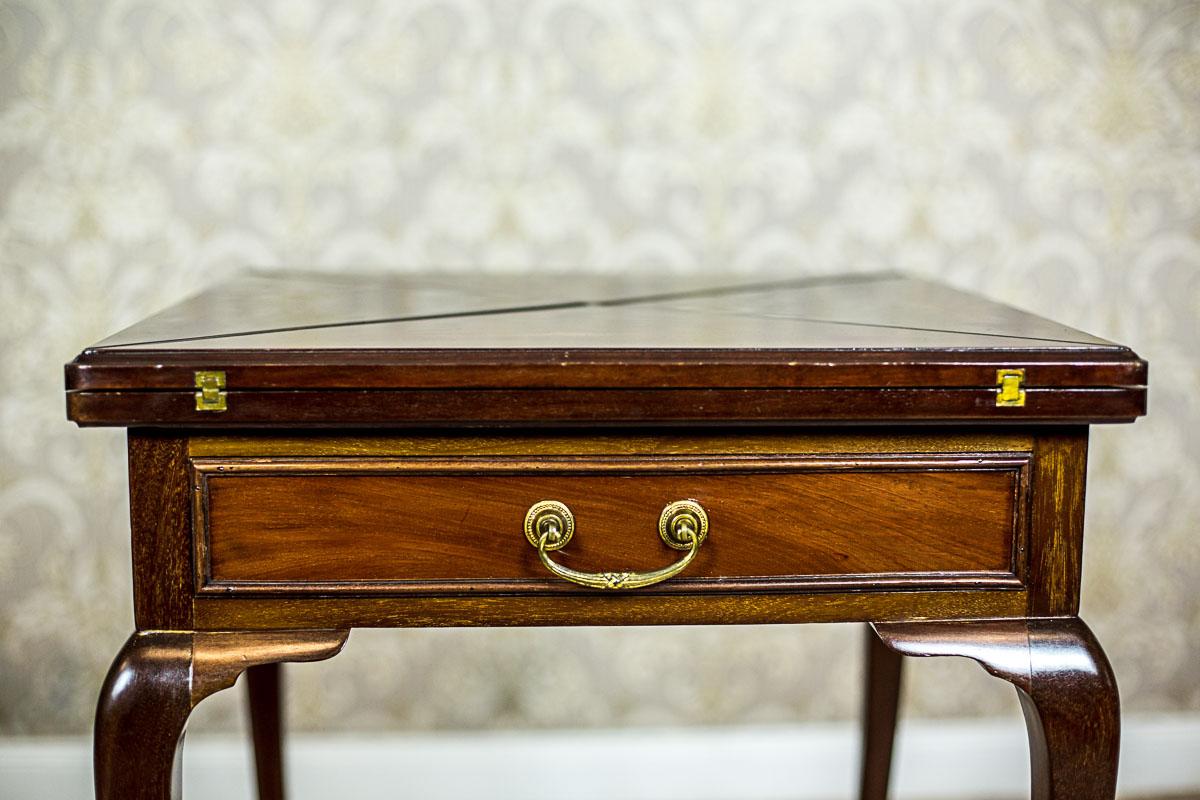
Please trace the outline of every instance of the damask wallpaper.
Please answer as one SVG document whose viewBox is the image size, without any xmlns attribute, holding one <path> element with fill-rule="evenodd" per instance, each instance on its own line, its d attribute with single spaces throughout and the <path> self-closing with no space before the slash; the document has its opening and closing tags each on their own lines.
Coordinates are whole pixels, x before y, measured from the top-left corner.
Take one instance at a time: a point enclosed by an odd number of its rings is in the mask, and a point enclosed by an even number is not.
<svg viewBox="0 0 1200 800">
<path fill-rule="evenodd" d="M 79 431 L 64 420 L 61 365 L 86 344 L 248 265 L 371 270 L 671 270 L 682 281 L 698 270 L 821 272 L 897 268 L 941 279 L 1134 345 L 1153 364 L 1150 418 L 1131 426 L 1097 429 L 1092 442 L 1084 611 L 1112 655 L 1127 710 L 1200 710 L 1200 253 L 1200 4 L 1193 2 L 674 0 L 409 0 L 405 2 L 36 0 L 0 3 L 0 734 L 86 732 L 102 672 L 131 627 L 123 440 L 119 431 Z M 723 723 L 846 717 L 856 708 L 857 629 L 828 627 L 754 629 L 358 632 L 338 660 L 293 669 L 297 727 L 444 728 Z M 908 711 L 925 715 L 1013 713 L 1010 690 L 953 661 L 913 665 Z M 201 727 L 231 724 L 238 698 L 226 692 L 202 716 Z"/>
</svg>

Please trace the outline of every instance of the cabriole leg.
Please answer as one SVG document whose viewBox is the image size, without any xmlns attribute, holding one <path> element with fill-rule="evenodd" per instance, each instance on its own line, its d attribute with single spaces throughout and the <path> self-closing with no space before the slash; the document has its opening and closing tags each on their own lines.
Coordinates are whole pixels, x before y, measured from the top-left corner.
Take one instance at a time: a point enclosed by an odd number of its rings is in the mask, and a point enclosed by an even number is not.
<svg viewBox="0 0 1200 800">
<path fill-rule="evenodd" d="M 151 631 L 134 633 L 119 652 L 105 680 L 98 703 L 94 736 L 94 769 L 97 800 L 169 800 L 180 797 L 180 759 L 183 734 L 190 711 L 207 696 L 233 685 L 239 675 L 249 667 L 284 661 L 314 661 L 329 658 L 341 650 L 349 631 L 207 632 Z"/>
<path fill-rule="evenodd" d="M 1107 658 L 1091 631 L 1079 618 L 903 623 L 877 624 L 873 626 L 885 646 L 904 656 L 962 656 L 975 660 L 990 673 L 1015 685 L 1026 720 L 1030 746 L 1033 800 L 1114 800 L 1119 752 L 1119 700 L 1116 684 Z"/>
</svg>

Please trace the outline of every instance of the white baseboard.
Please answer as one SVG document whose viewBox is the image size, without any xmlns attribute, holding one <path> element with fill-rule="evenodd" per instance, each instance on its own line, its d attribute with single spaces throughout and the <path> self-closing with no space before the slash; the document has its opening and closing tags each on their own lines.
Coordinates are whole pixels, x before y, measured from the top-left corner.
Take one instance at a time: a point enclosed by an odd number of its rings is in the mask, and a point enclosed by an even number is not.
<svg viewBox="0 0 1200 800">
<path fill-rule="evenodd" d="M 638 800 L 838 800 L 852 798 L 859 744 L 854 725 L 840 723 L 718 729 L 524 732 L 449 734 L 295 735 L 289 738 L 288 773 L 291 800 L 355 798 L 359 800 L 460 800 L 480 798 L 499 800 L 602 800 L 616 796 Z M 916 720 L 901 725 L 893 797 L 899 800 L 1027 797 L 1029 768 L 1022 724 L 1012 720 Z M 1200 715 L 1131 716 L 1125 720 L 1120 785 L 1124 797 L 1200 790 Z M 0 798 L 7 800 L 81 800 L 91 797 L 89 742 L 83 739 L 0 738 Z M 193 736 L 185 748 L 184 787 L 187 800 L 252 798 L 247 743 L 236 736 Z"/>
</svg>

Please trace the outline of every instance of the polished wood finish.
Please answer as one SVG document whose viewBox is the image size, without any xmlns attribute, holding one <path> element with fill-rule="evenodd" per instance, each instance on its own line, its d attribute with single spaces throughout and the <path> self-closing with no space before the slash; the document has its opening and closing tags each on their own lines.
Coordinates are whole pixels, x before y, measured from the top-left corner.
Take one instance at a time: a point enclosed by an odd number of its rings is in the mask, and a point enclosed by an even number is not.
<svg viewBox="0 0 1200 800">
<path fill-rule="evenodd" d="M 247 706 L 252 739 L 258 800 L 284 800 L 283 732 L 284 728 L 283 699 L 283 671 L 280 663 L 268 663 L 250 667 L 246 671 Z"/>
<path fill-rule="evenodd" d="M 1034 459 L 1031 523 L 1040 533 L 1031 552 L 1030 563 L 1030 583 L 1038 589 L 1030 594 L 1029 616 L 1065 616 L 1078 614 L 1082 563 L 1085 481 L 1087 464 L 1087 430 L 1083 428 L 1049 431 L 1039 437 Z"/>
<path fill-rule="evenodd" d="M 169 348 L 182 352 L 318 349 L 322 350 L 436 352 L 469 349 L 498 352 L 508 359 L 519 353 L 558 350 L 629 352 L 651 361 L 655 350 L 759 350 L 795 346 L 798 332 L 804 333 L 801 349 L 838 350 L 887 347 L 949 351 L 958 342 L 973 350 L 1020 350 L 1113 355 L 1120 346 L 1017 309 L 929 281 L 888 272 L 800 277 L 680 276 L 642 271 L 613 275 L 562 274 L 550 275 L 327 274 L 274 271 L 240 275 L 98 343 L 95 350 L 149 352 Z"/>
<path fill-rule="evenodd" d="M 1100 647 L 1078 618 L 1088 423 L 1129 421 L 1145 412 L 1147 365 L 1128 348 L 929 282 L 884 274 L 741 282 L 717 276 L 667 277 L 324 276 L 277 272 L 252 275 L 212 289 L 82 352 L 66 369 L 68 416 L 79 424 L 128 426 L 135 632 L 113 664 L 97 709 L 95 767 L 99 798 L 167 798 L 177 789 L 179 741 L 191 708 L 247 671 L 261 798 L 282 797 L 282 714 L 278 662 L 331 657 L 352 627 L 743 624 L 853 621 L 874 623 L 866 681 L 863 798 L 885 797 L 901 673 L 899 655 L 966 655 L 1017 686 L 1029 725 L 1036 799 L 1112 800 L 1117 738 L 1117 693 Z M 710 538 L 685 574 L 644 590 L 603 594 L 546 575 L 521 530 L 526 508 L 550 497 L 573 507 L 579 527 L 560 560 L 583 570 L 649 569 L 678 557 L 657 541 L 657 515 L 669 501 L 694 497 L 710 511 Z M 197 410 L 194 372 L 224 371 L 226 411 Z M 1025 406 L 998 405 L 997 370 L 1024 369 Z"/>
<path fill-rule="evenodd" d="M 514 459 L 548 465 L 562 459 L 646 461 L 699 458 L 709 462 L 736 457 L 749 461 L 766 457 L 889 458 L 908 453 L 912 458 L 995 457 L 1031 458 L 1042 471 L 1042 485 L 1076 487 L 1083 478 L 1083 458 L 1038 458 L 1048 442 L 1060 451 L 1067 441 L 1078 455 L 1086 451 L 1085 427 L 1008 433 L 996 430 L 918 433 L 903 429 L 691 433 L 681 431 L 650 434 L 620 431 L 609 434 L 578 432 L 503 434 L 396 434 L 364 436 L 304 434 L 186 437 L 186 458 L 171 468 L 187 473 L 187 460 L 268 463 L 324 459 L 357 464 L 389 459 L 408 461 Z M 633 612 L 617 608 L 623 601 L 591 605 L 585 597 L 572 611 L 525 597 L 447 599 L 445 604 L 414 596 L 403 602 L 376 597 L 341 606 L 325 598 L 311 598 L 318 623 L 309 620 L 303 586 L 275 589 L 263 584 L 259 593 L 281 592 L 282 607 L 253 598 L 232 607 L 212 606 L 197 592 L 195 569 L 185 576 L 157 575 L 163 585 L 179 580 L 174 592 L 191 598 L 198 629 L 238 625 L 262 627 L 256 620 L 271 617 L 291 627 L 340 625 L 328 610 L 338 606 L 357 625 L 380 624 L 618 624 L 629 617 L 641 624 L 685 624 L 690 614 L 698 621 L 725 622 L 741 614 L 747 622 L 802 621 L 806 608 L 823 620 L 895 620 L 904 614 L 882 599 L 890 591 L 910 590 L 903 596 L 926 617 L 1017 616 L 1029 605 L 1050 602 L 1054 589 L 1028 568 L 1019 586 L 1002 574 L 955 576 L 942 573 L 922 576 L 875 573 L 867 584 L 842 574 L 806 576 L 803 581 L 774 583 L 774 591 L 799 592 L 804 601 L 753 602 L 769 585 L 727 581 L 721 591 L 739 594 L 725 602 L 698 606 L 664 600 Z M 1063 520 L 1073 518 L 1053 502 L 1039 502 L 1031 481 L 1030 500 L 1018 503 L 1018 513 L 1029 507 L 1028 522 L 1018 525 L 1027 554 L 1016 559 L 1018 577 L 1030 560 L 1052 558 Z M 167 527 L 159 541 L 175 548 L 172 563 L 193 564 L 191 532 Z M 158 472 L 153 480 L 135 479 L 144 492 L 172 492 L 178 476 L 166 480 Z M 912 592 L 914 578 L 941 583 L 942 591 Z M 157 441 L 155 434 L 134 431 L 130 442 Z M 869 527 L 846 536 L 848 541 L 875 535 Z M 648 559 L 665 550 L 650 536 Z M 643 547 L 638 525 L 622 528 Z M 659 589 L 642 590 L 644 594 L 672 592 L 670 583 Z M 589 542 L 582 527 L 577 544 Z M 191 519 L 186 508 L 179 519 Z M 949 591 L 956 586 L 973 592 Z M 563 583 L 563 593 L 575 591 Z"/>
<path fill-rule="evenodd" d="M 725 278 L 696 278 L 688 287 L 660 277 L 474 277 L 453 282 L 434 276 L 321 276 L 277 274 L 245 277 L 212 290 L 82 352 L 67 368 L 68 415 L 81 425 L 225 427 L 536 425 L 775 424 L 984 421 L 994 424 L 1128 421 L 1144 413 L 1146 365 L 1128 349 L 999 304 L 924 281 L 887 274 L 732 282 Z M 215 415 L 195 408 L 193 372 L 218 369 L 227 375 L 227 410 Z M 1026 370 L 1027 402 L 1023 407 L 997 407 L 996 380 L 999 368 Z"/>
<path fill-rule="evenodd" d="M 887 800 L 903 673 L 901 656 L 883 643 L 870 625 L 864 627 L 865 638 L 864 661 L 864 686 L 862 716 L 863 739 L 860 773 L 860 787 L 859 800 Z"/>
<path fill-rule="evenodd" d="M 801 587 L 808 577 L 864 583 L 889 576 L 911 588 L 962 585 L 1021 585 L 1023 533 L 1019 525 L 1028 456 L 984 454 L 947 456 L 904 456 L 785 458 L 705 457 L 653 459 L 567 458 L 460 460 L 274 460 L 192 462 L 197 466 L 198 587 L 202 592 L 281 591 L 462 592 L 561 591 L 569 586 L 547 573 L 523 534 L 523 519 L 530 505 L 548 497 L 566 503 L 576 515 L 577 534 L 556 558 L 583 571 L 650 570 L 678 558 L 657 536 L 658 513 L 671 501 L 690 497 L 708 512 L 712 531 L 689 571 L 669 584 L 670 591 L 728 591 Z"/>
<path fill-rule="evenodd" d="M 872 590 L 848 590 L 834 586 L 800 591 L 682 594 L 643 591 L 605 594 L 567 590 L 562 594 L 495 596 L 426 596 L 342 597 L 270 595 L 259 597 L 197 597 L 194 604 L 196 623 L 201 629 L 261 629 L 345 626 L 351 627 L 614 626 L 753 624 L 886 621 L 913 619 L 951 619 L 1020 617 L 1027 607 L 1028 593 L 1015 589 L 990 589 L 913 591 L 884 585 Z"/>
<path fill-rule="evenodd" d="M 126 643 L 115 659 L 102 687 L 94 728 L 94 773 L 96 800 L 159 800 L 179 797 L 181 778 L 181 743 L 187 717 L 193 707 L 191 677 L 192 634 L 177 632 L 135 633 Z"/>
<path fill-rule="evenodd" d="M 209 695 L 233 685 L 239 675 L 249 667 L 282 661 L 317 661 L 339 653 L 349 632 L 345 631 L 199 632 L 171 631 L 146 631 L 133 634 L 115 659 L 103 686 L 97 710 L 94 743 L 95 784 L 97 800 L 164 800 L 179 797 L 180 757 L 183 733 L 190 711 Z"/>
<path fill-rule="evenodd" d="M 787 430 L 778 428 L 670 429 L 649 432 L 637 429 L 569 431 L 546 430 L 496 431 L 395 431 L 362 433 L 305 431 L 297 434 L 250 432 L 233 434 L 198 432 L 187 438 L 187 455 L 196 458 L 273 458 L 277 457 L 336 458 L 537 456 L 641 456 L 650 457 L 716 455 L 768 456 L 877 454 L 882 435 L 887 435 L 888 452 L 896 454 L 1027 453 L 1033 450 L 1034 437 L 1030 432 L 990 428 L 941 426 L 933 429 L 905 428 L 894 429 L 860 428 Z"/>
<path fill-rule="evenodd" d="M 193 628 L 191 576 L 194 572 L 192 557 L 191 493 L 186 458 L 187 441 L 184 437 L 156 431 L 131 430 L 128 435 L 128 457 L 135 622 L 139 630 L 187 630 Z"/>
<path fill-rule="evenodd" d="M 987 387 L 995 382 L 996 368 L 1022 368 L 1040 375 L 1043 388 L 1084 388 L 1138 386 L 1146 381 L 1146 363 L 1131 359 L 1127 349 L 1064 353 L 991 350 L 959 352 L 881 350 L 697 351 L 693 349 L 620 350 L 604 349 L 578 351 L 545 349 L 513 352 L 472 349 L 404 351 L 404 355 L 371 351 L 238 351 L 236 364 L 223 364 L 232 385 L 249 389 L 280 390 L 294 384 L 323 389 L 461 389 L 463 370 L 472 373 L 472 385 L 491 388 L 596 389 L 618 375 L 623 388 L 703 388 L 720 385 L 767 388 L 858 388 L 920 386 L 935 388 Z M 150 389 L 165 391 L 185 389 L 195 370 L 210 368 L 215 362 L 211 352 L 170 351 L 171 364 L 149 373 L 148 367 L 164 358 L 161 352 L 91 350 L 66 367 L 72 391 L 90 392 Z"/>
<path fill-rule="evenodd" d="M 1085 422 L 1092 423 L 1130 422 L 1145 413 L 1144 393 L 1120 388 L 1028 390 L 1029 404 L 1021 408 L 996 408 L 996 389 L 870 389 L 785 389 L 769 391 L 755 389 L 601 390 L 460 390 L 450 396 L 443 390 L 312 391 L 307 390 L 228 392 L 230 409 L 219 415 L 196 411 L 193 391 L 130 392 L 126 391 L 74 392 L 67 399 L 71 418 L 81 425 L 184 426 L 218 425 L 225 428 L 320 427 L 451 427 L 487 424 L 499 427 L 535 426 L 764 425 L 967 422 L 981 420 L 993 424 Z"/>
<path fill-rule="evenodd" d="M 974 660 L 990 673 L 1014 685 L 1025 717 L 1030 743 L 1033 800 L 1114 800 L 1119 750 L 1119 697 L 1109 662 L 1089 628 L 1076 617 L 1052 619 L 954 622 L 920 622 L 874 625 L 884 646 L 904 656 L 962 656 Z"/>
<path fill-rule="evenodd" d="M 685 602 L 670 584 L 639 591 L 640 597 L 599 598 L 565 585 L 543 601 L 508 587 L 503 596 L 480 597 L 484 582 L 456 586 L 456 596 L 435 598 L 419 591 L 396 597 L 377 596 L 380 586 L 367 583 L 354 587 L 374 595 L 344 602 L 328 596 L 328 586 L 314 584 L 274 587 L 262 582 L 249 595 L 197 592 L 197 574 L 158 573 L 157 581 L 190 598 L 195 629 L 340 627 L 352 625 L 443 625 L 662 624 L 879 620 L 904 619 L 907 610 L 927 618 L 1021 615 L 1042 588 L 1027 575 L 1027 560 L 1046 536 L 1026 513 L 1026 521 L 1018 521 L 1014 571 L 1007 574 L 897 573 L 811 575 L 760 581 L 724 576 L 719 586 L 692 587 L 703 595 L 702 603 Z M 186 459 L 170 468 L 188 474 L 187 460 L 270 464 L 321 458 L 351 465 L 384 460 L 469 463 L 493 458 L 522 464 L 541 463 L 549 476 L 561 460 L 655 464 L 701 458 L 706 463 L 818 457 L 841 463 L 885 459 L 933 460 L 1036 459 L 1041 434 L 987 430 L 842 429 L 806 432 L 746 431 L 594 434 L 590 431 L 493 435 L 407 433 L 354 436 L 315 433 L 271 435 L 198 435 L 185 438 Z M 160 532 L 159 548 L 174 547 L 171 563 L 204 564 L 203 557 L 194 560 L 191 531 L 168 526 Z M 178 476 L 149 472 L 132 478 L 149 497 L 156 491 L 172 497 Z M 846 543 L 879 535 L 870 525 L 843 529 Z M 644 548 L 640 525 L 622 528 L 637 548 Z M 665 550 L 650 533 L 648 559 Z M 156 440 L 156 434 L 134 430 L 130 441 Z M 566 594 L 576 598 L 566 607 L 555 597 Z M 621 514 L 637 513 L 638 507 L 621 505 Z M 970 533 L 951 529 L 955 542 Z M 1020 501 L 1016 513 L 1024 514 L 1030 502 Z M 590 541 L 581 527 L 577 544 Z M 185 509 L 181 518 L 191 527 L 191 516 Z M 965 514 L 997 512 L 962 509 Z M 335 527 L 322 536 L 339 536 Z"/>
</svg>

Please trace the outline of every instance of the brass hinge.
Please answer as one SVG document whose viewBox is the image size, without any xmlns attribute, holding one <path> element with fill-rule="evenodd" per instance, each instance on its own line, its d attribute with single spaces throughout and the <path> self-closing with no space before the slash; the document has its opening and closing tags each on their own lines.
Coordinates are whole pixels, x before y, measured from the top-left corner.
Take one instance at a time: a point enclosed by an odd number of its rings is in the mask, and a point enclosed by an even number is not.
<svg viewBox="0 0 1200 800">
<path fill-rule="evenodd" d="M 197 411 L 221 412 L 227 410 L 227 396 L 224 390 L 226 386 L 226 376 L 224 371 L 196 371 L 193 376 L 196 389 L 195 396 L 195 407 Z"/>
<path fill-rule="evenodd" d="M 996 401 L 996 406 L 1007 407 L 1024 407 L 1026 402 L 1026 392 L 1024 388 L 1025 369 L 998 369 L 997 378 L 998 391 Z"/>
</svg>

